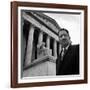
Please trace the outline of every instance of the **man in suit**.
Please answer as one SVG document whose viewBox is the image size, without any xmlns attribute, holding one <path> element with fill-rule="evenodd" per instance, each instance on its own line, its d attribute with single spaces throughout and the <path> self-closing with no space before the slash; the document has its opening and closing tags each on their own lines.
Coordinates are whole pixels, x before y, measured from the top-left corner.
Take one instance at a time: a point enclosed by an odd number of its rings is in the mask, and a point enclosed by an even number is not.
<svg viewBox="0 0 90 90">
<path fill-rule="evenodd" d="M 71 45 L 71 42 L 68 30 L 67 30 L 63 28 L 59 31 L 59 43 L 61 44 L 61 48 L 62 48 L 60 53 L 56 61 L 56 75 L 74 75 L 79 74 L 79 45 Z"/>
</svg>

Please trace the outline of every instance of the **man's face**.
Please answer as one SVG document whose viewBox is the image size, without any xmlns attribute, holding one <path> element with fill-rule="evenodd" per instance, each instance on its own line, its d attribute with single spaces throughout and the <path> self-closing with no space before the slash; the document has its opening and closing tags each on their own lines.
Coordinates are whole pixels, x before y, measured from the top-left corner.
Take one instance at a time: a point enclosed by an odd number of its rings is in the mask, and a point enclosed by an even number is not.
<svg viewBox="0 0 90 90">
<path fill-rule="evenodd" d="M 66 47 L 70 42 L 70 38 L 69 34 L 65 31 L 60 31 L 59 34 L 59 41 L 62 46 L 62 47 Z"/>
</svg>

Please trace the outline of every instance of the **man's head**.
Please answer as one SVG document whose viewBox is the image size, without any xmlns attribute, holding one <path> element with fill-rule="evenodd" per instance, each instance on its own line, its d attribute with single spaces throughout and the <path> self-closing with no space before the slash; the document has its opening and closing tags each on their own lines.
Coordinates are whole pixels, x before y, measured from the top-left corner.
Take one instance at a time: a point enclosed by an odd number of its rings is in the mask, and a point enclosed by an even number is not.
<svg viewBox="0 0 90 90">
<path fill-rule="evenodd" d="M 71 43 L 71 42 L 68 30 L 63 28 L 61 29 L 60 30 L 58 34 L 59 36 L 59 43 L 63 46 L 61 47 L 65 47 Z"/>
</svg>

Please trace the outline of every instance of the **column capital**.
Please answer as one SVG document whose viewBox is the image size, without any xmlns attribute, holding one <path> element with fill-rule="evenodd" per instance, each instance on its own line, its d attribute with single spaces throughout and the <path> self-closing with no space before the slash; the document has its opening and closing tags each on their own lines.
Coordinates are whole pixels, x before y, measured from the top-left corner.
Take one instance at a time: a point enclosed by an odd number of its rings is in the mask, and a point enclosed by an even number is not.
<svg viewBox="0 0 90 90">
<path fill-rule="evenodd" d="M 30 26 L 31 27 L 35 28 L 35 25 L 31 23 Z"/>
<path fill-rule="evenodd" d="M 40 33 L 44 33 L 43 32 L 40 28 Z"/>
</svg>

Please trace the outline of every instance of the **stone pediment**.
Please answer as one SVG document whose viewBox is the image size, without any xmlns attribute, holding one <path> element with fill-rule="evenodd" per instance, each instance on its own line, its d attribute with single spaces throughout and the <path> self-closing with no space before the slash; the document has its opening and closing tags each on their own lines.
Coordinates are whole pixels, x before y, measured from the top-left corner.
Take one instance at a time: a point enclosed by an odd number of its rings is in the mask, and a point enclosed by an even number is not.
<svg viewBox="0 0 90 90">
<path fill-rule="evenodd" d="M 58 32 L 60 29 L 60 27 L 55 20 L 50 17 L 46 15 L 41 12 L 28 12 L 28 14 L 30 14 L 34 16 L 34 18 L 38 19 L 39 21 L 52 31 L 57 34 L 58 34 Z"/>
</svg>

